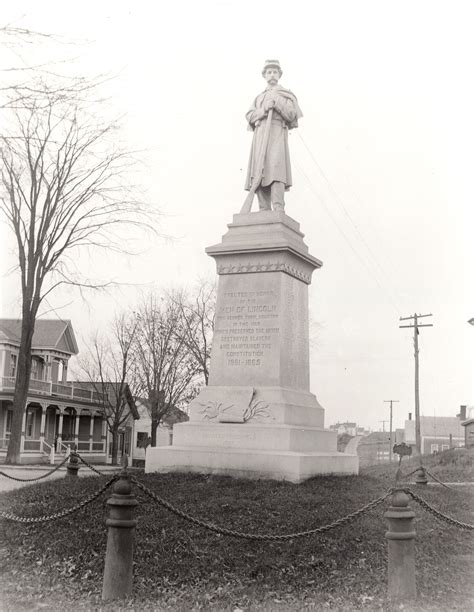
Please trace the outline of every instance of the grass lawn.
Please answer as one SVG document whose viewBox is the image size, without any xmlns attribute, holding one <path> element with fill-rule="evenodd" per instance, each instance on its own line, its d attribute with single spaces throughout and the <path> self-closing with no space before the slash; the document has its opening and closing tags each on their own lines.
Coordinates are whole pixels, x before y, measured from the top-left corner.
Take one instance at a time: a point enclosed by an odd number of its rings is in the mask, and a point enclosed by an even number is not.
<svg viewBox="0 0 474 612">
<path fill-rule="evenodd" d="M 447 483 L 452 482 L 474 482 L 474 448 L 466 448 L 447 450 L 434 455 L 427 455 L 423 456 L 423 466 L 434 476 L 443 482 Z M 391 465 L 382 464 L 371 466 L 361 469 L 361 473 L 380 478 L 388 483 L 393 482 L 398 466 L 398 460 Z M 402 473 L 407 474 L 411 472 L 420 465 L 420 459 L 416 457 L 405 458 L 402 461 Z M 411 475 L 408 480 L 413 483 L 416 475 Z M 428 482 L 435 482 L 435 480 L 428 475 Z M 398 459 L 398 455 L 394 456 Z"/>
<path fill-rule="evenodd" d="M 102 605 L 100 598 L 106 539 L 106 494 L 83 510 L 67 518 L 32 526 L 3 521 L 0 528 L 4 542 L 1 560 L 3 611 L 38 610 L 130 609 L 141 610 L 298 610 L 302 609 L 333 610 L 392 609 L 386 599 L 386 525 L 382 517 L 387 505 L 380 506 L 347 525 L 325 534 L 277 543 L 261 543 L 222 537 L 179 519 L 137 491 L 138 499 L 133 601 Z M 139 475 L 138 479 L 180 508 L 194 515 L 226 527 L 248 532 L 291 533 L 325 524 L 359 508 L 384 493 L 394 480 L 366 474 L 358 477 L 317 477 L 300 485 L 271 481 L 247 481 L 197 475 Z M 415 606 L 405 606 L 404 610 L 470 610 L 474 596 L 472 576 L 473 534 L 439 522 L 413 502 L 412 506 L 416 512 L 418 601 Z M 3 494 L 0 499 L 1 508 L 23 516 L 39 516 L 70 507 L 100 487 L 108 477 L 94 477 L 72 481 L 46 482 Z M 473 523 L 473 486 L 448 490 L 436 485 L 416 489 L 419 494 L 438 509 L 462 521 Z"/>
</svg>

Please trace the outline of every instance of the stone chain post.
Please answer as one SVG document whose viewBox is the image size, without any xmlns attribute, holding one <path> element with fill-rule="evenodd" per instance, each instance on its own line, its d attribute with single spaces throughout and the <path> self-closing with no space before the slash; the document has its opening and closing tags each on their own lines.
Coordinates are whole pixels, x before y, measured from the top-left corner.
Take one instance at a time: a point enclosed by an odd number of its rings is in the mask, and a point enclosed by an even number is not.
<svg viewBox="0 0 474 612">
<path fill-rule="evenodd" d="M 66 478 L 77 478 L 78 476 L 79 464 L 79 460 L 75 451 L 71 451 L 68 462 L 66 468 L 67 466 Z"/>
<path fill-rule="evenodd" d="M 416 474 L 415 480 L 415 484 L 420 485 L 427 485 L 428 481 L 425 468 L 424 467 L 420 467 Z"/>
<path fill-rule="evenodd" d="M 134 511 L 138 503 L 132 492 L 132 486 L 126 468 L 121 472 L 119 480 L 114 484 L 113 493 L 107 502 L 109 509 L 109 517 L 106 522 L 108 529 L 102 596 L 102 600 L 108 600 L 125 597 L 132 594 L 133 576 L 134 531 L 137 522 L 134 518 Z"/>
<path fill-rule="evenodd" d="M 416 533 L 413 527 L 413 522 L 415 514 L 409 505 L 409 497 L 403 490 L 399 489 L 394 492 L 391 505 L 384 515 L 388 522 L 389 528 L 385 535 L 388 541 L 388 594 L 390 598 L 400 601 L 414 599 L 416 595 L 415 560 L 415 541 Z"/>
</svg>

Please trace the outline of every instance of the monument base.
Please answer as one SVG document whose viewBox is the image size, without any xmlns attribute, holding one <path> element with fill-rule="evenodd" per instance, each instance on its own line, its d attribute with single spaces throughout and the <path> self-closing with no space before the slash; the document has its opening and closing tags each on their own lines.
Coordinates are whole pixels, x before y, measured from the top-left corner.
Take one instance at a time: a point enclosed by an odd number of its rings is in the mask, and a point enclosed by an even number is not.
<svg viewBox="0 0 474 612">
<path fill-rule="evenodd" d="M 188 407 L 190 422 L 174 425 L 172 446 L 147 448 L 145 472 L 191 472 L 228 475 L 244 478 L 286 480 L 299 483 L 315 475 L 358 474 L 358 456 L 337 452 L 337 433 L 324 429 L 324 410 L 310 390 L 309 355 L 308 290 L 312 272 L 323 264 L 308 252 L 298 223 L 283 212 L 261 211 L 255 213 L 235 215 L 220 243 L 207 248 L 206 252 L 216 260 L 219 279 L 209 381 Z"/>
<path fill-rule="evenodd" d="M 297 484 L 317 475 L 346 475 L 358 473 L 358 456 L 335 452 L 301 452 L 228 448 L 224 449 L 215 447 L 190 446 L 182 447 L 174 446 L 147 448 L 145 472 L 159 472 L 164 473 L 173 472 L 227 475 L 239 478 L 284 480 Z"/>
</svg>

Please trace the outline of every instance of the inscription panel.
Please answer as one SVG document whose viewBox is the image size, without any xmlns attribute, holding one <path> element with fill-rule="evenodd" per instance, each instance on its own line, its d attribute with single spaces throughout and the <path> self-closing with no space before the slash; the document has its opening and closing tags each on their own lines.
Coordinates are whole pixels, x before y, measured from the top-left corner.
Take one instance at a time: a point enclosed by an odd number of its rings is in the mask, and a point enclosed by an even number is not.
<svg viewBox="0 0 474 612">
<path fill-rule="evenodd" d="M 238 377 L 238 384 L 248 384 L 252 381 L 259 380 L 267 375 L 278 377 L 278 367 L 280 324 L 280 298 L 277 279 L 266 278 L 266 282 L 262 282 L 267 274 L 251 275 L 251 278 L 260 282 L 235 282 L 237 276 L 220 278 L 213 344 L 211 370 L 212 384 L 228 384 Z M 219 375 L 218 381 L 214 375 Z M 250 278 L 245 274 L 246 280 Z"/>
</svg>

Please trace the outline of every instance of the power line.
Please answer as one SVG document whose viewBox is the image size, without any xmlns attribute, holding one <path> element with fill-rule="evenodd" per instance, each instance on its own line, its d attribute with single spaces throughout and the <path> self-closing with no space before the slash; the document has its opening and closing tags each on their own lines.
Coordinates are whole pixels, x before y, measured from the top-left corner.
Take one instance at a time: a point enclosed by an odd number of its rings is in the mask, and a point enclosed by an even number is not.
<svg viewBox="0 0 474 612">
<path fill-rule="evenodd" d="M 397 306 L 393 301 L 391 297 L 380 283 L 377 278 L 372 272 L 370 268 L 364 260 L 355 249 L 348 237 L 336 220 L 326 204 L 322 195 L 318 193 L 309 177 L 299 165 L 297 166 L 307 181 L 311 189 L 323 206 L 326 212 L 340 233 L 355 256 L 366 270 L 370 277 L 372 277 L 380 290 L 385 293 L 395 311 L 399 314 L 399 310 Z"/>
<path fill-rule="evenodd" d="M 331 212 L 327 206 L 322 195 L 317 192 L 308 176 L 301 167 L 298 167 L 308 182 L 312 190 L 339 231 L 358 260 L 359 260 L 376 283 L 380 290 L 384 292 L 395 310 L 399 315 L 400 309 L 392 297 L 391 292 L 382 286 L 377 277 L 364 260 L 355 249 L 352 245 L 348 237 L 339 225 Z M 350 215 L 342 200 L 324 172 L 311 151 L 299 132 L 298 135 L 324 180 L 325 180 L 331 192 L 343 210 L 345 215 L 355 230 L 359 238 L 365 247 L 372 259 L 372 263 L 378 266 L 384 277 L 388 278 L 381 265 L 379 264 L 375 255 Z"/>
<path fill-rule="evenodd" d="M 345 215 L 355 230 L 360 239 L 373 259 L 374 263 L 378 266 L 382 274 L 386 275 L 381 265 L 378 261 L 370 246 L 365 239 L 354 220 L 352 218 L 338 193 L 312 152 L 300 133 L 299 131 L 298 134 L 303 144 L 324 180 L 325 180 L 330 190 L 341 207 Z"/>
<path fill-rule="evenodd" d="M 378 260 L 377 264 L 384 275 L 389 285 L 392 285 L 391 278 L 393 275 L 394 266 L 391 259 L 385 250 L 384 254 L 385 261 L 388 265 L 391 273 L 387 273 L 386 268 Z M 344 176 L 349 187 L 355 202 L 357 203 L 360 209 L 365 208 L 351 180 L 346 172 L 343 172 Z M 370 214 L 366 219 L 366 222 L 368 226 L 375 235 L 379 242 L 381 241 L 381 237 L 378 231 L 375 226 L 371 221 L 372 218 Z"/>
</svg>

